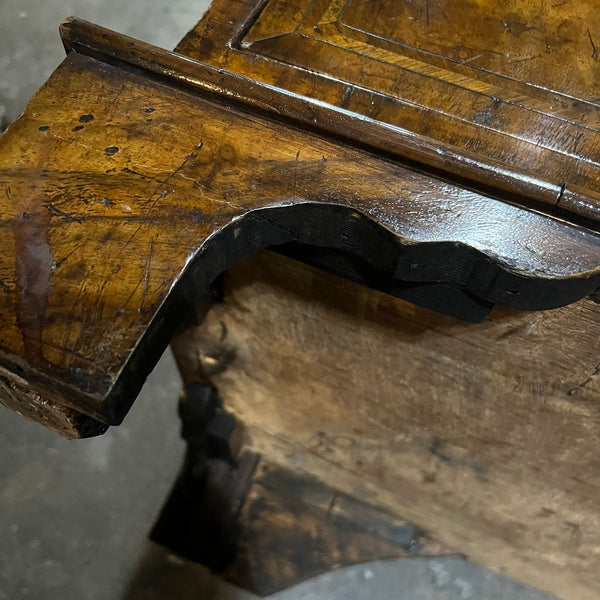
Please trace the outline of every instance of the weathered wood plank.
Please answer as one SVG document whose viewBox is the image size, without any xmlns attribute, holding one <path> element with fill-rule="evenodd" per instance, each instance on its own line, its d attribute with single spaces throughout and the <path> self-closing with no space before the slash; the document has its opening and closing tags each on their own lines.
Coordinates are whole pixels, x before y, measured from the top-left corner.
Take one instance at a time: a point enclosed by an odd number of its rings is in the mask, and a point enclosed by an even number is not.
<svg viewBox="0 0 600 600">
<path fill-rule="evenodd" d="M 554 311 L 524 313 L 495 308 L 481 325 L 466 324 L 331 276 L 272 253 L 262 253 L 229 270 L 223 279 L 224 300 L 211 308 L 204 324 L 191 330 L 174 343 L 184 378 L 208 378 L 219 390 L 228 408 L 248 426 L 253 449 L 274 461 L 319 478 L 342 491 L 392 510 L 427 530 L 457 552 L 463 552 L 478 562 L 569 600 L 594 599 L 600 586 L 600 513 L 597 500 L 600 489 L 600 401 L 598 305 L 589 299 Z"/>
<path fill-rule="evenodd" d="M 153 529 L 151 539 L 179 555 L 204 565 L 231 582 L 262 596 L 290 587 L 302 581 L 337 568 L 387 558 L 402 558 L 448 554 L 448 550 L 441 544 L 429 538 L 425 532 L 390 512 L 380 510 L 364 502 L 341 493 L 327 484 L 294 472 L 244 452 L 235 465 L 213 458 L 201 464 L 188 458 Z"/>
</svg>

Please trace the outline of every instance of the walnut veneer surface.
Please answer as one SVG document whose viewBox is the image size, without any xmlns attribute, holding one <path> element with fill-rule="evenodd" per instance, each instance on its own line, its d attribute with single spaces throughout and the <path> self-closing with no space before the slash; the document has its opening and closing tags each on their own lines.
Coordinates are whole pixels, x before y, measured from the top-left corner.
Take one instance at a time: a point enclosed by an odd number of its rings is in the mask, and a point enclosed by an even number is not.
<svg viewBox="0 0 600 600">
<path fill-rule="evenodd" d="M 89 435 L 121 420 L 191 301 L 224 269 L 255 250 L 275 244 L 299 244 L 319 266 L 465 320 L 480 321 L 494 304 L 533 311 L 574 303 L 600 286 L 596 161 L 598 145 L 597 60 L 592 3 L 568 2 L 536 11 L 523 1 L 501 8 L 490 2 L 432 2 L 417 4 L 378 2 L 217 2 L 173 54 L 74 19 L 61 28 L 68 57 L 0 141 L 0 359 L 3 402 L 39 420 L 44 411 L 65 415 L 67 435 Z"/>
</svg>

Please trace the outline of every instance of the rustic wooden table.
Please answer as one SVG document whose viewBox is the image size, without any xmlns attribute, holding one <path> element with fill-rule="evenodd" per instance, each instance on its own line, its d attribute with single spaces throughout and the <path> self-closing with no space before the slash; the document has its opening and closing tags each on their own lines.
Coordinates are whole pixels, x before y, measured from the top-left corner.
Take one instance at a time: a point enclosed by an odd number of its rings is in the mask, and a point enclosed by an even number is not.
<svg viewBox="0 0 600 600">
<path fill-rule="evenodd" d="M 285 532 L 302 530 L 299 520 L 287 531 L 281 524 L 299 507 L 281 509 L 283 491 L 303 489 L 302 502 L 319 512 L 304 530 L 322 529 L 336 510 L 353 523 L 402 523 L 407 537 L 402 543 L 386 530 L 362 555 L 366 537 L 349 541 L 334 527 L 333 560 L 315 560 L 298 577 L 343 562 L 411 551 L 413 542 L 429 552 L 456 551 L 565 598 L 597 598 L 600 552 L 598 433 L 600 422 L 596 289 L 600 287 L 599 66 L 595 36 L 600 34 L 600 15 L 591 0 L 539 7 L 526 2 L 338 0 L 218 0 L 172 53 L 75 19 L 61 26 L 68 57 L 0 141 L 0 402 L 70 437 L 96 436 L 123 419 L 146 377 L 171 339 L 188 391 L 181 408 L 192 462 L 227 484 L 225 520 L 250 522 L 268 490 L 279 490 L 269 517 Z M 234 267 L 241 259 L 271 246 L 279 253 L 261 253 Z M 209 417 L 189 410 L 190 403 L 207 407 Z M 263 589 L 283 584 L 276 576 Z"/>
</svg>

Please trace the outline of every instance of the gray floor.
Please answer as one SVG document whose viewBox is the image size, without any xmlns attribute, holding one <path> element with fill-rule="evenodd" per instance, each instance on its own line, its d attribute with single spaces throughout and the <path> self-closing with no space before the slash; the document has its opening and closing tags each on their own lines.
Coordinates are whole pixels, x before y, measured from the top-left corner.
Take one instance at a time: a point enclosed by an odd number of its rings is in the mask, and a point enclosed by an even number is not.
<svg viewBox="0 0 600 600">
<path fill-rule="evenodd" d="M 183 450 L 174 408 L 179 386 L 172 357 L 164 356 L 124 424 L 98 439 L 68 442 L 0 407 L 0 600 L 52 599 L 73 600 L 145 600 L 162 599 L 251 600 L 252 596 L 223 583 L 198 566 L 179 559 L 147 541 L 146 535 L 175 477 Z M 173 47 L 207 7 L 207 1 L 105 0 L 0 0 L 0 117 L 12 122 L 63 56 L 56 26 L 65 17 L 74 14 L 164 47 Z M 276 595 L 273 600 L 361 599 L 380 600 L 551 600 L 546 596 L 458 558 L 383 561 L 330 573 Z"/>
</svg>

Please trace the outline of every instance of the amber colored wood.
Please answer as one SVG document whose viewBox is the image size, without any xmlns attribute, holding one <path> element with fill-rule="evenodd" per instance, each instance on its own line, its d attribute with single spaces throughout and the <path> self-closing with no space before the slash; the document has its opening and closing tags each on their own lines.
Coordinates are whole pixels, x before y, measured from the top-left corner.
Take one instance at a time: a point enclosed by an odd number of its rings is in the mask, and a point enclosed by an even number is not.
<svg viewBox="0 0 600 600">
<path fill-rule="evenodd" d="M 520 172 L 519 180 L 538 178 L 552 183 L 537 193 L 539 200 L 594 218 L 598 215 L 598 166 L 600 107 L 598 103 L 600 64 L 595 40 L 600 36 L 600 19 L 595 0 L 537 3 L 521 0 L 504 3 L 482 0 L 429 0 L 421 2 L 395 2 L 387 0 L 303 0 L 291 3 L 286 0 L 216 0 L 197 26 L 178 45 L 176 51 L 260 81 L 333 105 L 372 121 L 384 123 L 444 143 L 483 167 L 482 177 L 493 177 L 494 170 Z M 500 176 L 493 183 L 500 188 L 507 185 Z M 516 192 L 516 182 L 511 179 L 506 189 Z M 443 153 L 438 159 L 440 167 L 447 155 Z"/>
<path fill-rule="evenodd" d="M 251 448 L 270 460 L 410 520 L 456 551 L 484 565 L 568 600 L 594 600 L 600 588 L 600 466 L 599 462 L 600 402 L 598 305 L 588 299 L 561 309 L 527 314 L 496 308 L 481 325 L 470 325 L 349 282 L 273 253 L 261 253 L 229 270 L 223 278 L 223 300 L 213 305 L 203 323 L 175 339 L 173 347 L 185 380 L 207 380 L 217 387 L 227 407 L 248 427 Z"/>
<path fill-rule="evenodd" d="M 290 85 L 277 69 L 275 85 L 204 63 L 186 60 L 139 42 L 135 42 L 136 50 L 131 49 L 133 42 L 85 22 L 73 20 L 65 22 L 61 28 L 66 48 L 112 61 L 124 61 L 151 74 L 169 78 L 186 87 L 208 91 L 266 112 L 272 118 L 287 118 L 307 128 L 332 133 L 357 145 L 374 149 L 378 152 L 403 158 L 476 190 L 494 194 L 510 202 L 530 206 L 583 223 L 597 230 L 599 198 L 595 192 L 575 187 L 570 183 L 548 180 L 548 171 L 540 175 L 463 147 L 457 147 L 440 139 L 398 127 L 394 120 L 397 110 L 392 110 L 389 116 L 382 114 L 376 118 L 371 114 L 376 98 L 375 92 L 362 90 L 365 103 L 370 106 L 368 115 L 347 110 L 345 98 L 353 92 L 342 80 L 320 77 L 312 71 L 302 70 L 291 74 L 294 83 Z M 315 96 L 314 90 L 324 88 L 327 93 Z M 297 87 L 299 79 L 303 82 L 301 88 Z M 270 61 L 270 66 L 275 67 L 278 63 Z"/>
<path fill-rule="evenodd" d="M 359 112 L 349 116 L 282 87 L 268 87 L 259 81 L 243 94 L 247 76 L 158 49 L 83 22 L 71 20 L 62 29 L 69 56 L 29 105 L 24 115 L 0 138 L 0 316 L 0 361 L 12 385 L 27 384 L 28 392 L 47 397 L 107 424 L 119 423 L 190 305 L 219 273 L 248 254 L 274 244 L 295 244 L 293 252 L 334 272 L 471 321 L 481 320 L 495 303 L 526 310 L 559 307 L 594 291 L 600 284 L 600 238 L 592 224 L 529 209 L 503 196 L 488 180 L 464 179 L 462 171 L 449 178 L 424 163 L 402 162 L 400 156 L 356 140 L 374 133 Z M 331 135 L 343 122 L 352 126 L 344 139 Z M 285 98 L 294 99 L 293 111 L 277 114 Z M 316 121 L 306 130 L 308 115 Z"/>
</svg>

